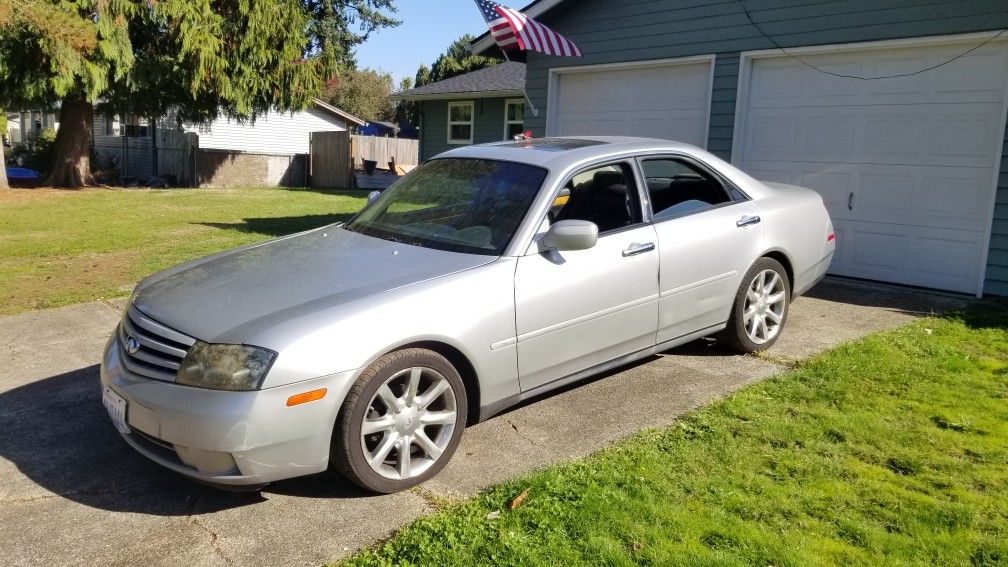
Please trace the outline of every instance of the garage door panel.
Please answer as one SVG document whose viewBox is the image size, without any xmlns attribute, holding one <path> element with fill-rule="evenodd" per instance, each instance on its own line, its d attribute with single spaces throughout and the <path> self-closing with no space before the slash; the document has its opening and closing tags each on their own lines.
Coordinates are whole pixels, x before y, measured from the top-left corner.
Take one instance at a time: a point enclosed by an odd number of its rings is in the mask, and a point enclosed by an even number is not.
<svg viewBox="0 0 1008 567">
<path fill-rule="evenodd" d="M 848 116 L 809 116 L 804 122 L 802 136 L 796 140 L 800 151 L 810 152 L 827 156 L 834 155 L 853 155 L 858 152 L 855 148 L 856 123 Z"/>
<path fill-rule="evenodd" d="M 747 126 L 744 131 L 743 150 L 746 161 L 765 160 L 788 161 L 797 156 L 807 161 L 917 165 L 939 165 L 990 168 L 1000 144 L 999 120 L 991 120 L 992 116 L 1000 116 L 1002 105 L 952 105 L 943 104 L 894 107 L 872 105 L 858 108 L 800 107 L 751 110 L 747 116 Z"/>
<path fill-rule="evenodd" d="M 551 120 L 548 135 L 623 135 L 653 137 L 671 139 L 702 146 L 706 141 L 709 119 L 711 62 L 683 64 L 651 65 L 640 67 L 561 72 L 557 78 L 555 97 L 555 119 Z"/>
<path fill-rule="evenodd" d="M 863 277 L 867 274 L 877 274 L 869 277 L 893 277 L 898 275 L 904 264 L 903 259 L 907 251 L 907 238 L 902 232 L 904 227 L 873 224 L 869 227 L 848 225 L 845 230 L 848 234 L 848 244 L 850 261 L 847 275 Z"/>
<path fill-rule="evenodd" d="M 902 225 L 840 221 L 837 228 L 838 259 L 842 260 L 831 273 L 846 276 L 897 282 L 969 293 L 975 291 L 980 255 L 980 251 L 976 243 L 977 233 L 970 231 L 933 231 Z"/>
<path fill-rule="evenodd" d="M 897 104 L 983 102 L 1000 103 L 1004 86 L 1003 77 L 990 71 L 1004 65 L 1003 55 L 990 50 L 981 53 L 973 53 L 956 61 L 954 65 L 944 65 L 937 74 L 929 72 L 883 80 L 863 81 L 834 77 L 818 72 L 790 59 L 759 60 L 760 72 L 753 74 L 750 86 L 750 108 L 783 107 L 798 104 L 862 106 L 867 103 Z M 885 50 L 881 52 L 866 52 L 802 56 L 808 61 L 828 72 L 846 75 L 873 77 L 910 73 L 945 61 L 962 52 L 962 46 Z M 906 51 L 915 51 L 917 55 L 907 56 Z"/>
<path fill-rule="evenodd" d="M 979 168 L 962 168 L 861 164 L 774 161 L 776 162 L 748 162 L 747 171 L 757 179 L 795 184 L 812 188 L 821 195 L 832 218 L 886 222 L 899 219 L 898 223 L 962 230 L 976 229 L 985 225 L 988 219 L 991 187 L 990 171 Z"/>
<path fill-rule="evenodd" d="M 927 142 L 927 150 L 930 155 L 953 156 L 959 158 L 979 156 L 991 163 L 999 146 L 996 142 L 1001 139 L 1003 132 L 999 124 L 993 124 L 989 117 L 999 114 L 1001 105 L 974 106 L 970 112 L 951 111 L 928 122 L 924 138 Z"/>
</svg>

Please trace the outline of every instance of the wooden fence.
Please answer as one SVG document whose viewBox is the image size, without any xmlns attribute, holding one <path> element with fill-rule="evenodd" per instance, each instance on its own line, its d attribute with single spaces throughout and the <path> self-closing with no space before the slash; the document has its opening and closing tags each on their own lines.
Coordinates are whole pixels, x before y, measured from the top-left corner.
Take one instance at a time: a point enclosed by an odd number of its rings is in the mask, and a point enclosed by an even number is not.
<svg viewBox="0 0 1008 567">
<path fill-rule="evenodd" d="M 372 160 L 378 163 L 378 168 L 388 168 L 388 162 L 394 160 L 397 165 L 416 166 L 419 160 L 419 142 L 415 140 L 353 135 L 341 132 L 311 132 L 309 173 L 311 186 L 347 188 L 351 187 L 355 168 L 363 168 L 363 160 Z"/>
<path fill-rule="evenodd" d="M 348 188 L 353 171 L 353 165 L 350 148 L 351 144 L 350 134 L 344 130 L 333 132 L 311 132 L 310 137 L 309 174 L 310 185 L 314 187 L 331 187 Z"/>
<path fill-rule="evenodd" d="M 375 160 L 380 168 L 386 168 L 389 161 L 394 160 L 399 165 L 417 165 L 419 160 L 419 140 L 353 135 L 352 140 L 352 157 L 354 165 L 361 165 L 363 160 Z"/>
<path fill-rule="evenodd" d="M 159 129 L 157 133 L 157 175 L 171 179 L 181 186 L 190 186 L 195 184 L 195 161 L 199 143 L 197 134 L 172 131 L 163 131 Z"/>
</svg>

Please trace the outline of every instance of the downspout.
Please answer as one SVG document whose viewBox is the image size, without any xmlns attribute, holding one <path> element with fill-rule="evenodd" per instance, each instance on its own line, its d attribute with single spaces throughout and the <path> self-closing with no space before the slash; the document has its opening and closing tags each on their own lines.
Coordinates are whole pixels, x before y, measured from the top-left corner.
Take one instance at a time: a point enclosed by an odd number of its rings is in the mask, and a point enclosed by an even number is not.
<svg viewBox="0 0 1008 567">
<path fill-rule="evenodd" d="M 425 118 L 424 111 L 424 102 L 418 102 L 418 148 L 419 154 L 418 161 L 423 162 L 425 153 L 424 118 Z"/>
<path fill-rule="evenodd" d="M 156 120 L 152 119 L 150 121 L 151 126 L 152 146 L 152 177 L 159 177 L 159 161 L 157 137 L 157 127 Z"/>
</svg>

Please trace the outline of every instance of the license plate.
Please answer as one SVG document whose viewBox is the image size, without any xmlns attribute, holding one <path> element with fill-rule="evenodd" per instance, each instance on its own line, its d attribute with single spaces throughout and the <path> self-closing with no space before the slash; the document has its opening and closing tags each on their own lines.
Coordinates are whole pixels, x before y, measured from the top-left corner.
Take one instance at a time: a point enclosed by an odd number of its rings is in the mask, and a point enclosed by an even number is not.
<svg viewBox="0 0 1008 567">
<path fill-rule="evenodd" d="M 114 425 L 120 432 L 126 434 L 131 432 L 126 422 L 127 401 L 108 386 L 106 385 L 103 391 L 103 403 Z"/>
</svg>

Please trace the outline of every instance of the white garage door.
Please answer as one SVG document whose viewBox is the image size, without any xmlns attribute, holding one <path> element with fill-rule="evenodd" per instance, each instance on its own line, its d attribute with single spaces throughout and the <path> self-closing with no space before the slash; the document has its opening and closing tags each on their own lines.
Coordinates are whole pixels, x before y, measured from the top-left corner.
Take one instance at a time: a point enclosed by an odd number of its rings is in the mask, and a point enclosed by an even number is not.
<svg viewBox="0 0 1008 567">
<path fill-rule="evenodd" d="M 787 57 L 759 58 L 754 60 L 734 161 L 756 178 L 811 187 L 822 194 L 836 226 L 838 248 L 831 271 L 837 274 L 971 293 L 980 291 L 995 189 L 995 176 L 1004 135 L 1008 44 L 994 43 L 937 69 L 912 76 L 880 80 L 860 80 L 828 76 Z M 805 61 L 835 73 L 873 77 L 911 72 L 945 61 L 977 43 L 863 50 L 801 56 Z"/>
<path fill-rule="evenodd" d="M 551 82 L 548 136 L 607 135 L 638 136 L 677 140 L 703 147 L 706 143 L 711 95 L 712 59 L 706 58 L 701 61 L 638 65 L 598 68 L 555 70 Z"/>
</svg>

